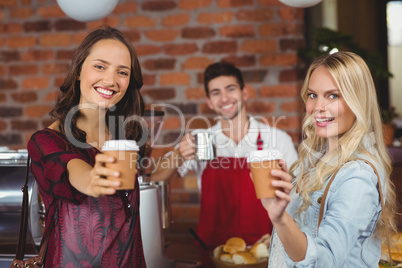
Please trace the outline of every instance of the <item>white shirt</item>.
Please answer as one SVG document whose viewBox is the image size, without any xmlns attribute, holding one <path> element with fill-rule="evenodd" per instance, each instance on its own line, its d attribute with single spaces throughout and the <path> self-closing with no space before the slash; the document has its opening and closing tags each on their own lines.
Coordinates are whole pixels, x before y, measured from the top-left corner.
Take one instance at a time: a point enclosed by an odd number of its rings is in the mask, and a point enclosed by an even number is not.
<svg viewBox="0 0 402 268">
<path fill-rule="evenodd" d="M 251 151 L 257 150 L 257 140 L 259 131 L 263 142 L 263 150 L 272 149 L 278 150 L 283 154 L 287 166 L 290 167 L 297 159 L 297 153 L 291 137 L 285 132 L 281 130 L 260 122 L 253 117 L 249 115 L 249 123 L 250 121 L 248 132 L 238 144 L 223 133 L 221 123 L 220 121 L 215 125 L 210 128 L 202 131 L 208 131 L 212 133 L 216 148 L 216 156 L 221 157 L 232 157 L 239 158 L 248 157 Z M 199 190 L 201 190 L 201 180 L 202 174 L 208 162 L 206 161 L 187 160 L 178 169 L 178 174 L 182 177 L 191 170 L 196 172 Z M 192 132 L 194 133 L 198 131 L 197 130 Z"/>
</svg>

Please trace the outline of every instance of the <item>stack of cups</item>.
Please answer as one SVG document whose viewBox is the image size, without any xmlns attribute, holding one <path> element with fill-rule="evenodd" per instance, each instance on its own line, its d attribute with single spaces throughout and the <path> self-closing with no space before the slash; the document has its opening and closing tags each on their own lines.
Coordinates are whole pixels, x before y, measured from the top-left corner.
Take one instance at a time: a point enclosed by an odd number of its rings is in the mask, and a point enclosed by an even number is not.
<svg viewBox="0 0 402 268">
<path fill-rule="evenodd" d="M 260 150 L 251 152 L 249 158 L 248 156 L 248 161 L 256 193 L 257 199 L 266 198 L 271 198 L 275 197 L 275 192 L 278 188 L 272 186 L 272 180 L 279 179 L 271 175 L 271 169 L 277 169 L 281 170 L 281 167 L 279 165 L 279 160 L 283 158 L 282 154 L 276 150 Z"/>
<path fill-rule="evenodd" d="M 104 146 L 102 148 L 102 152 L 107 155 L 115 157 L 116 161 L 113 163 L 106 163 L 105 167 L 120 172 L 119 180 L 122 182 L 121 186 L 116 189 L 121 190 L 131 190 L 135 188 L 135 177 L 137 173 L 137 156 L 139 148 L 136 141 L 130 140 L 110 140 L 105 142 Z M 114 179 L 113 177 L 107 177 L 107 179 Z"/>
</svg>

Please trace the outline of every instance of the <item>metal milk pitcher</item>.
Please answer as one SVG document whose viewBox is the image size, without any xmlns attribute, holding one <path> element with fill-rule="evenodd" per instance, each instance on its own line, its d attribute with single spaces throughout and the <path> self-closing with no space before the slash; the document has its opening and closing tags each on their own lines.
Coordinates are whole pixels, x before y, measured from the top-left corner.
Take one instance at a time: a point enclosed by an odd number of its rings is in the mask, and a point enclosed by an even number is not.
<svg viewBox="0 0 402 268">
<path fill-rule="evenodd" d="M 195 138 L 196 148 L 196 160 L 201 161 L 211 160 L 215 158 L 215 148 L 213 144 L 212 134 L 209 132 L 199 132 L 194 134 Z"/>
</svg>

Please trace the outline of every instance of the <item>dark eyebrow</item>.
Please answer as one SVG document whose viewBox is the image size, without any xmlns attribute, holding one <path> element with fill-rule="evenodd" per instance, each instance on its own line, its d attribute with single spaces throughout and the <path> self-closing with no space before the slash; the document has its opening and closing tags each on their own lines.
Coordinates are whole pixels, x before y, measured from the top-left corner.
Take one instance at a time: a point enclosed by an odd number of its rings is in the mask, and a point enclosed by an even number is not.
<svg viewBox="0 0 402 268">
<path fill-rule="evenodd" d="M 110 65 L 110 62 L 106 61 L 102 59 L 96 59 L 93 61 L 99 61 L 105 64 Z M 130 67 L 128 67 L 124 65 L 120 65 L 117 67 L 126 69 L 130 70 Z"/>
</svg>

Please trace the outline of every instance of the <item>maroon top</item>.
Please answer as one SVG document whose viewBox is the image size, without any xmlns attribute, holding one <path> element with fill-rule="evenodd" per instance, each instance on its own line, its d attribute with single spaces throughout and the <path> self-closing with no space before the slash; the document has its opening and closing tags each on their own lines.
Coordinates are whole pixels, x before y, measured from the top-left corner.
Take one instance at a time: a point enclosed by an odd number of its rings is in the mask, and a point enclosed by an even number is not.
<svg viewBox="0 0 402 268">
<path fill-rule="evenodd" d="M 139 190 L 138 179 L 134 190 L 120 191 L 113 195 L 96 198 L 82 194 L 71 185 L 68 178 L 67 163 L 73 159 L 81 159 L 93 167 L 95 163 L 95 155 L 99 153 L 97 149 L 87 144 L 88 148 L 81 149 L 72 145 L 62 133 L 49 129 L 45 129 L 35 133 L 31 138 L 28 144 L 28 151 L 32 160 L 31 169 L 37 183 L 46 208 L 46 224 L 45 235 L 49 230 L 53 218 L 54 223 L 50 233 L 47 251 L 45 258 L 45 267 L 66 267 L 70 268 L 79 267 L 146 267 L 143 252 L 141 236 L 139 212 Z"/>
</svg>

